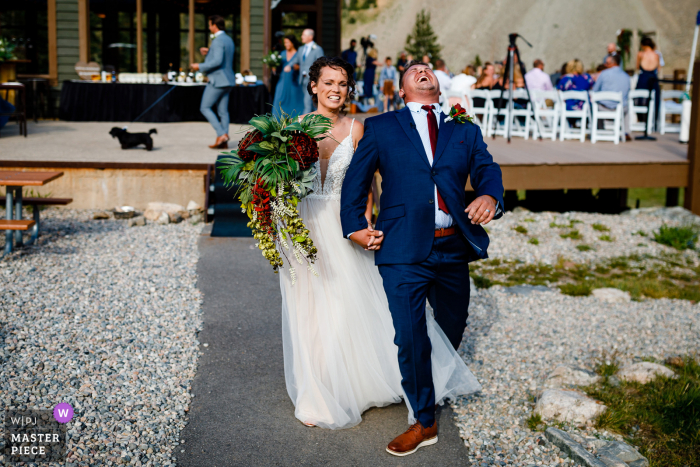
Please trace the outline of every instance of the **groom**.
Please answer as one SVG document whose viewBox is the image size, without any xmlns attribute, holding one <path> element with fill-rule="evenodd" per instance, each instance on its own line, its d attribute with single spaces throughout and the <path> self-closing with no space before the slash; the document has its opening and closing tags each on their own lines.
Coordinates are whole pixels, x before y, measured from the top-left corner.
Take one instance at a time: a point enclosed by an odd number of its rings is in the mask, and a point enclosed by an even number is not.
<svg viewBox="0 0 700 467">
<path fill-rule="evenodd" d="M 411 454 L 421 447 L 437 443 L 436 405 L 431 368 L 431 346 L 426 327 L 426 298 L 430 301 L 436 320 L 455 348 L 459 347 L 467 320 L 470 291 L 468 262 L 487 258 L 488 236 L 481 226 L 502 215 L 504 191 L 500 169 L 488 152 L 479 128 L 470 122 L 447 121 L 438 104 L 440 93 L 438 80 L 427 64 L 415 61 L 408 64 L 401 79 L 399 94 L 408 106 L 397 112 L 386 113 L 366 120 L 364 134 L 345 176 L 341 198 L 341 219 L 344 235 L 366 249 L 376 251 L 375 260 L 382 278 L 393 320 L 403 389 L 418 421 L 407 431 L 393 440 L 386 449 L 390 454 L 401 456 Z M 365 215 L 368 191 L 377 168 L 382 176 L 381 210 L 375 230 L 369 227 Z M 465 207 L 465 188 L 468 178 L 477 195 L 473 202 Z"/>
</svg>

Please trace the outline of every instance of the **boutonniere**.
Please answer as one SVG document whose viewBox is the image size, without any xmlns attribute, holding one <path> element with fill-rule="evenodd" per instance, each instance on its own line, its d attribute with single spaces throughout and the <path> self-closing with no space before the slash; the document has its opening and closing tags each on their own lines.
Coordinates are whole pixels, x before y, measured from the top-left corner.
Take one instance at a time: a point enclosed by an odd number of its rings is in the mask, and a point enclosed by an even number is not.
<svg viewBox="0 0 700 467">
<path fill-rule="evenodd" d="M 316 48 L 316 44 L 314 43 L 312 43 L 311 48 L 311 50 L 315 50 Z"/>
<path fill-rule="evenodd" d="M 210 41 L 215 39 L 216 35 L 212 33 L 212 34 L 209 35 Z"/>
<path fill-rule="evenodd" d="M 474 123 L 472 116 L 466 114 L 466 109 L 462 108 L 460 104 L 457 104 L 450 109 L 449 116 L 445 120 L 445 122 L 450 122 L 448 121 L 454 120 L 458 123 L 462 124 L 467 122 Z"/>
</svg>

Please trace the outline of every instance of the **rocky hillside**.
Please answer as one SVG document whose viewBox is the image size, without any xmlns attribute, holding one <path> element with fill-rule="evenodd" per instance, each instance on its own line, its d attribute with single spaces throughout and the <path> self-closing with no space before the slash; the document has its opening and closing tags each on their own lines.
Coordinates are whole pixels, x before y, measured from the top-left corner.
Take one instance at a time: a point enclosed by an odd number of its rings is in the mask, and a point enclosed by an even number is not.
<svg viewBox="0 0 700 467">
<path fill-rule="evenodd" d="M 424 8 L 432 13 L 432 24 L 443 47 L 443 55 L 450 69 L 457 73 L 478 54 L 482 60 L 502 60 L 506 54 L 509 33 L 518 32 L 533 44 L 532 49 L 520 40 L 518 44 L 528 70 L 535 58 L 543 58 L 550 73 L 570 59 L 579 58 L 588 67 L 602 61 L 607 43 L 615 41 L 616 31 L 622 28 L 657 32 L 657 41 L 666 61 L 665 74 L 672 74 L 675 68 L 687 68 L 696 16 L 700 4 L 695 0 L 505 0 L 379 0 L 376 8 L 343 14 L 343 47 L 347 47 L 350 39 L 373 34 L 378 37 L 376 44 L 381 57 L 394 56 L 403 48 L 406 38 L 414 23 L 417 12 Z"/>
</svg>

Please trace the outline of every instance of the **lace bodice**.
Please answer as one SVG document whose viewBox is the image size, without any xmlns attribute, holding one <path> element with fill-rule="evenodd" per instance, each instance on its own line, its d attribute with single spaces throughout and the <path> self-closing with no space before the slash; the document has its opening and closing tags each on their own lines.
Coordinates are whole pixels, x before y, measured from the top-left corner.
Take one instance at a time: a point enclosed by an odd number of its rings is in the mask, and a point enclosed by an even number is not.
<svg viewBox="0 0 700 467">
<path fill-rule="evenodd" d="M 313 192 L 307 197 L 319 199 L 327 199 L 340 200 L 341 191 L 346 172 L 352 159 L 354 152 L 354 146 L 352 136 L 352 131 L 355 119 L 353 119 L 350 129 L 350 133 L 337 147 L 329 159 L 325 177 L 322 175 L 320 161 L 316 162 L 316 176 L 313 182 Z"/>
</svg>

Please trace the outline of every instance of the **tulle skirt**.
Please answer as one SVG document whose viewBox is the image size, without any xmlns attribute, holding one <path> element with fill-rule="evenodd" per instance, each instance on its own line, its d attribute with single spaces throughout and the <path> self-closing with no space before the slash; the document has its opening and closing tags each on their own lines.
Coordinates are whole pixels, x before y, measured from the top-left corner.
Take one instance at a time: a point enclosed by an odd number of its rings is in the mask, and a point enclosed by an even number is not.
<svg viewBox="0 0 700 467">
<path fill-rule="evenodd" d="M 284 361 L 287 392 L 295 406 L 295 416 L 301 421 L 332 429 L 348 428 L 360 424 L 362 412 L 371 407 L 380 407 L 399 402 L 404 398 L 394 336 L 394 327 L 378 269 L 374 264 L 373 253 L 364 250 L 342 236 L 339 201 L 328 197 L 323 198 L 311 196 L 299 202 L 300 213 L 318 250 L 318 259 L 314 266 L 318 276 L 292 260 L 297 282 L 293 286 L 288 263 L 280 272 Z M 432 368 L 436 402 L 477 391 L 482 388 L 435 321 L 431 313 L 427 313 L 428 332 L 432 346 Z M 413 409 L 409 406 L 409 423 L 414 423 Z"/>
</svg>

